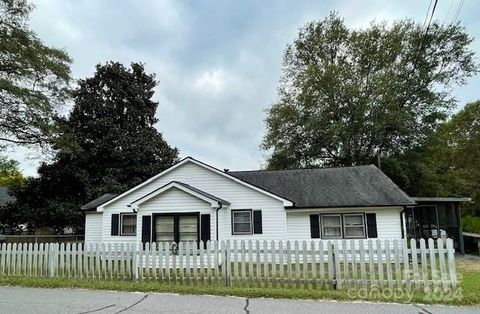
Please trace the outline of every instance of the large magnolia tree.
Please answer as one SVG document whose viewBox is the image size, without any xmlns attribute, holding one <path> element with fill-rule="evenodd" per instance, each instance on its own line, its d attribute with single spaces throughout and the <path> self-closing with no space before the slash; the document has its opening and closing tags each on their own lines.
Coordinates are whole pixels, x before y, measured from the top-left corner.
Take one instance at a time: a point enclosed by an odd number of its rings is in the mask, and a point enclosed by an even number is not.
<svg viewBox="0 0 480 314">
<path fill-rule="evenodd" d="M 78 87 L 74 92 L 74 107 L 68 118 L 58 123 L 62 126 L 63 134 L 56 140 L 58 150 L 52 163 L 42 165 L 38 171 L 40 176 L 29 179 L 24 186 L 14 189 L 16 203 L 3 211 L 4 218 L 11 221 L 14 217 L 17 221 L 10 224 L 13 228 L 18 223 L 27 223 L 31 231 L 43 226 L 53 227 L 60 233 L 66 226 L 82 228 L 84 223 L 83 215 L 80 210 L 81 205 L 105 193 L 120 193 L 142 182 L 172 165 L 178 160 L 178 150 L 168 144 L 155 126 L 157 122 L 156 113 L 158 103 L 152 99 L 157 82 L 154 74 L 146 73 L 142 64 L 134 63 L 128 68 L 118 62 L 110 62 L 103 65 L 98 65 L 94 76 L 79 81 Z M 13 211 L 16 216 L 10 216 Z"/>
</svg>

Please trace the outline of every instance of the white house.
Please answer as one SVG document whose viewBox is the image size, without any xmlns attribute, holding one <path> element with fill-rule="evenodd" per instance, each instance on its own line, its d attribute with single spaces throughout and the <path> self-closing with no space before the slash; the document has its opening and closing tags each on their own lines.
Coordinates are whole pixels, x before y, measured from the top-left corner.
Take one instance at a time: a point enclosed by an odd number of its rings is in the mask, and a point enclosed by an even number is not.
<svg viewBox="0 0 480 314">
<path fill-rule="evenodd" d="M 401 239 L 405 231 L 403 212 L 405 206 L 414 205 L 414 201 L 389 179 L 386 175 L 373 165 L 355 167 L 269 171 L 222 171 L 188 156 L 175 165 L 120 195 L 106 194 L 82 207 L 86 215 L 85 243 L 119 243 L 199 241 L 236 239 L 243 240 L 309 240 L 313 238 L 332 239 L 363 239 L 368 238 Z"/>
</svg>

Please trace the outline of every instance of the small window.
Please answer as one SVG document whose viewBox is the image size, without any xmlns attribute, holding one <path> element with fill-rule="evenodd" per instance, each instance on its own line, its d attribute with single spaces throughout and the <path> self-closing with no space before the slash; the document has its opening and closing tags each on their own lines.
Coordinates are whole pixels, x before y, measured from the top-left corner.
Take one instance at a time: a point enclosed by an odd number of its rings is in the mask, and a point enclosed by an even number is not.
<svg viewBox="0 0 480 314">
<path fill-rule="evenodd" d="M 249 210 L 234 210 L 236 211 L 232 211 L 232 235 L 252 234 L 252 212 Z"/>
<path fill-rule="evenodd" d="M 121 214 L 121 235 L 125 236 L 136 235 L 136 222 L 137 218 L 136 214 Z"/>
<path fill-rule="evenodd" d="M 322 215 L 321 217 L 322 235 L 323 238 L 329 238 L 333 239 L 338 238 L 342 238 L 342 230 L 341 215 Z"/>
<path fill-rule="evenodd" d="M 365 232 L 364 215 L 362 214 L 344 214 L 344 232 L 345 238 L 365 238 Z"/>
</svg>

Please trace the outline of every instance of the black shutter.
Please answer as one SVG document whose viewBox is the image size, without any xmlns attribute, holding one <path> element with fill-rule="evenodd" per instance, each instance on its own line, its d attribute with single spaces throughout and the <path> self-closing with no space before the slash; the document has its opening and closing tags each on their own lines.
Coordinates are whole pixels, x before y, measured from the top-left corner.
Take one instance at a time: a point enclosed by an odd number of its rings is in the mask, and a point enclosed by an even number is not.
<svg viewBox="0 0 480 314">
<path fill-rule="evenodd" d="M 256 234 L 262 234 L 263 230 L 262 225 L 262 211 L 260 210 L 256 210 L 254 211 L 253 212 L 253 233 Z"/>
<path fill-rule="evenodd" d="M 368 213 L 366 214 L 367 222 L 367 232 L 368 238 L 377 238 L 377 231 L 376 214 L 374 213 Z"/>
<path fill-rule="evenodd" d="M 207 241 L 211 240 L 211 236 L 210 219 L 210 214 L 202 214 L 200 223 L 201 233 L 200 239 L 204 242 L 204 246 L 206 249 L 206 245 Z"/>
<path fill-rule="evenodd" d="M 112 214 L 111 217 L 111 235 L 114 236 L 118 236 L 119 234 L 119 225 L 120 215 L 118 214 Z"/>
<path fill-rule="evenodd" d="M 148 242 L 151 242 L 151 218 L 153 218 L 149 215 L 144 215 L 146 216 L 142 216 L 142 243 L 144 244 Z"/>
<path fill-rule="evenodd" d="M 311 238 L 320 238 L 320 230 L 319 219 L 319 215 L 310 215 L 310 224 Z"/>
</svg>

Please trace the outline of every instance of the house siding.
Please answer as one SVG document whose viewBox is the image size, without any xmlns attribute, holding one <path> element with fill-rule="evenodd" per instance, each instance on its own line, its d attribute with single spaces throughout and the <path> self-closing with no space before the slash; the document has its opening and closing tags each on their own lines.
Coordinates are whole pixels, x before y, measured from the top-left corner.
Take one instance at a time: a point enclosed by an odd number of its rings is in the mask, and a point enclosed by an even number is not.
<svg viewBox="0 0 480 314">
<path fill-rule="evenodd" d="M 203 214 L 210 214 L 211 216 L 210 226 L 211 230 L 211 238 L 215 239 L 215 210 L 210 205 L 210 204 L 176 188 L 172 188 L 140 205 L 138 212 L 137 225 L 137 235 L 139 235 L 138 240 L 141 241 L 142 227 L 141 215 L 151 215 L 155 213 L 184 213 L 193 212 Z M 151 235 L 154 240 L 156 235 Z M 156 222 L 153 219 L 152 224 Z"/>
<path fill-rule="evenodd" d="M 127 205 L 147 194 L 173 181 L 179 181 L 185 183 L 228 201 L 230 205 L 219 210 L 219 240 L 236 239 L 282 240 L 286 239 L 286 213 L 281 201 L 254 190 L 230 179 L 193 163 L 186 163 L 112 203 L 105 206 L 102 222 L 102 238 L 103 242 L 122 243 L 131 243 L 141 240 L 141 215 L 156 213 L 191 211 L 206 213 L 211 213 L 211 238 L 215 239 L 215 210 L 207 203 L 195 198 L 187 193 L 178 190 L 165 192 L 145 203 L 140 205 L 137 221 L 137 236 L 110 236 L 111 215 L 115 213 L 129 212 L 133 211 Z M 232 235 L 231 228 L 231 211 L 235 209 L 243 209 L 262 210 L 263 234 L 247 235 Z"/>
<path fill-rule="evenodd" d="M 378 239 L 389 239 L 393 240 L 402 238 L 400 213 L 403 209 L 402 207 L 380 208 L 361 208 L 339 209 L 331 209 L 327 208 L 317 209 L 312 209 L 308 211 L 300 212 L 287 212 L 287 237 L 291 240 L 311 240 L 310 229 L 310 220 L 309 216 L 312 214 L 341 213 L 376 213 Z"/>
<path fill-rule="evenodd" d="M 100 243 L 102 239 L 102 218 L 103 214 L 101 213 L 87 213 L 85 216 L 85 242 L 86 244 L 93 243 Z"/>
</svg>

